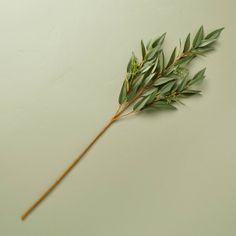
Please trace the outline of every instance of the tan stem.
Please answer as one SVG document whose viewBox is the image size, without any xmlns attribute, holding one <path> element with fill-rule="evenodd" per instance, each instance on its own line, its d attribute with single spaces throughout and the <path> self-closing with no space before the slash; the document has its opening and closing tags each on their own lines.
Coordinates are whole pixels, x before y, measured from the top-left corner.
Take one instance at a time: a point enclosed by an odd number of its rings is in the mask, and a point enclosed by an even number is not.
<svg viewBox="0 0 236 236">
<path fill-rule="evenodd" d="M 92 140 L 84 149 L 80 154 L 67 168 L 52 185 L 43 193 L 33 205 L 29 207 L 29 209 L 25 211 L 21 217 L 21 220 L 25 220 L 28 215 L 45 199 L 58 185 L 69 173 L 76 165 L 80 160 L 89 150 L 106 130 L 110 127 L 113 122 L 117 120 L 119 115 L 116 113 L 102 129 L 97 134 Z"/>
</svg>

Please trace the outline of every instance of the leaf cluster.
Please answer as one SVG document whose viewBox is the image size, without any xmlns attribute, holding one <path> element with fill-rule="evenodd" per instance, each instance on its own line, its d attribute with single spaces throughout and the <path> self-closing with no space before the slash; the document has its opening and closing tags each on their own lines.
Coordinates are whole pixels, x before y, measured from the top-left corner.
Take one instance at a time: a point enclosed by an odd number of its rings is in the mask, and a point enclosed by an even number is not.
<svg viewBox="0 0 236 236">
<path fill-rule="evenodd" d="M 180 98 L 198 94 L 202 91 L 194 89 L 195 85 L 202 81 L 205 77 L 205 68 L 196 73 L 193 77 L 190 77 L 188 65 L 192 60 L 198 56 L 203 55 L 213 50 L 216 42 L 222 32 L 223 28 L 215 30 L 210 33 L 205 35 L 203 26 L 202 25 L 192 39 L 190 34 L 188 34 L 182 47 L 181 40 L 179 48 L 175 47 L 167 61 L 163 48 L 163 44 L 165 39 L 166 33 L 155 39 L 151 40 L 145 45 L 141 39 L 141 46 L 142 58 L 140 62 L 133 52 L 127 66 L 127 73 L 122 85 L 119 97 L 119 102 L 122 106 L 124 104 L 133 105 L 133 110 L 139 111 L 151 108 L 154 109 L 164 108 L 171 109 L 176 109 L 173 105 L 174 102 L 181 102 Z"/>
</svg>

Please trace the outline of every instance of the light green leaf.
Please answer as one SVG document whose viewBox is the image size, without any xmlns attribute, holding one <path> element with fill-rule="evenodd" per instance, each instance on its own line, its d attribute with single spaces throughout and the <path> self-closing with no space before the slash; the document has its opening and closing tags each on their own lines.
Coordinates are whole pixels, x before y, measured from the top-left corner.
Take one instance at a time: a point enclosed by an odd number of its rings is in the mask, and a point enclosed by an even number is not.
<svg viewBox="0 0 236 236">
<path fill-rule="evenodd" d="M 170 81 L 175 80 L 176 79 L 172 77 L 162 77 L 158 79 L 157 79 L 154 84 L 154 86 L 158 86 L 166 83 Z"/>
<path fill-rule="evenodd" d="M 191 38 L 190 34 L 191 33 L 189 33 L 185 41 L 184 48 L 183 53 L 184 51 L 184 53 L 188 51 L 190 47 L 190 36 Z"/>
<path fill-rule="evenodd" d="M 196 34 L 193 41 L 193 48 L 197 48 L 200 44 L 204 37 L 204 30 L 202 25 Z"/>
<path fill-rule="evenodd" d="M 203 80 L 205 76 L 204 75 L 206 68 L 203 69 L 199 71 L 199 72 L 194 75 L 194 76 L 190 81 L 189 79 L 188 86 L 190 86 L 194 84 Z"/>
</svg>

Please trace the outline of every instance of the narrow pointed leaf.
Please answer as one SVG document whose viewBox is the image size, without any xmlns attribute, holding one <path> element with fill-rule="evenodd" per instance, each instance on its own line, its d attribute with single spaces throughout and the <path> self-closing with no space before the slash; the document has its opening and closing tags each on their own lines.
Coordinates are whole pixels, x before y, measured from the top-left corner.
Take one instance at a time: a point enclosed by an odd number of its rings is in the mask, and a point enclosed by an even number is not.
<svg viewBox="0 0 236 236">
<path fill-rule="evenodd" d="M 202 25 L 196 34 L 193 41 L 193 48 L 197 48 L 200 44 L 204 37 L 204 30 Z"/>
<path fill-rule="evenodd" d="M 176 48 L 175 48 L 172 53 L 170 57 L 169 61 L 167 65 L 167 69 L 170 65 L 172 65 L 175 60 L 176 54 Z"/>
<path fill-rule="evenodd" d="M 182 91 L 185 87 L 188 81 L 187 76 L 182 80 L 182 81 L 179 86 L 178 89 L 178 91 Z"/>
<path fill-rule="evenodd" d="M 153 103 L 152 102 L 151 107 L 155 108 L 166 109 L 173 109 L 171 110 L 178 109 L 176 107 L 172 105 L 167 103 L 164 101 L 158 101 Z"/>
<path fill-rule="evenodd" d="M 134 105 L 133 110 L 139 111 L 143 109 L 146 104 L 149 100 L 149 96 L 142 98 L 137 101 Z"/>
<path fill-rule="evenodd" d="M 143 61 L 144 59 L 146 54 L 146 50 L 145 46 L 143 42 L 143 40 L 141 40 L 141 45 L 142 55 Z"/>
<path fill-rule="evenodd" d="M 143 93 L 142 96 L 144 97 L 148 96 L 153 93 L 157 93 L 158 89 L 156 88 L 152 88 L 148 90 Z"/>
<path fill-rule="evenodd" d="M 224 29 L 224 27 L 213 31 L 206 36 L 205 39 L 216 39 L 216 41 L 219 37 L 221 33 Z"/>
<path fill-rule="evenodd" d="M 164 52 L 162 51 L 159 56 L 158 70 L 160 74 L 164 69 L 165 65 L 165 59 Z"/>
<path fill-rule="evenodd" d="M 119 104 L 122 104 L 126 99 L 127 94 L 128 90 L 128 84 L 127 80 L 124 80 L 120 93 L 119 98 Z"/>
<path fill-rule="evenodd" d="M 199 71 L 199 72 L 195 74 L 193 78 L 188 82 L 189 87 L 190 86 L 194 84 L 203 80 L 204 79 L 204 75 L 206 68 L 203 69 Z"/>
<path fill-rule="evenodd" d="M 186 89 L 185 91 L 184 89 L 181 93 L 181 94 L 190 95 L 198 94 L 202 91 L 198 90 L 194 90 Z"/>
<path fill-rule="evenodd" d="M 154 73 L 151 74 L 147 77 L 146 77 L 144 81 L 144 85 L 146 85 L 154 78 L 156 74 Z"/>
<path fill-rule="evenodd" d="M 167 93 L 171 91 L 171 89 L 175 83 L 175 81 L 170 81 L 170 82 L 164 85 L 159 91 L 160 94 L 163 94 Z"/>
<path fill-rule="evenodd" d="M 191 38 L 190 34 L 191 33 L 189 33 L 185 41 L 183 52 L 185 53 L 186 52 L 190 49 L 190 36 Z"/>
<path fill-rule="evenodd" d="M 170 81 L 175 80 L 175 78 L 173 77 L 162 77 L 158 79 L 157 79 L 154 84 L 154 86 L 158 86 L 166 83 Z"/>
<path fill-rule="evenodd" d="M 154 48 L 155 47 L 159 47 L 159 49 L 162 45 L 164 41 L 166 34 L 165 32 L 164 34 L 163 34 L 152 43 L 152 47 Z"/>
</svg>

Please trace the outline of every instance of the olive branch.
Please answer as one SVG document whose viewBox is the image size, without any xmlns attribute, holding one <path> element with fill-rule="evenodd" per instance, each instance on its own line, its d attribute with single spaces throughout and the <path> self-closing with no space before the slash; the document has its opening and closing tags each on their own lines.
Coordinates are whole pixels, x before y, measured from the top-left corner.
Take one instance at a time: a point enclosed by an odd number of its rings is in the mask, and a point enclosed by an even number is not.
<svg viewBox="0 0 236 236">
<path fill-rule="evenodd" d="M 215 44 L 224 28 L 217 29 L 206 35 L 205 35 L 203 26 L 201 26 L 191 41 L 190 32 L 187 36 L 183 45 L 181 39 L 179 47 L 175 47 L 168 60 L 166 58 L 163 48 L 163 44 L 165 39 L 166 33 L 163 34 L 159 37 L 150 41 L 145 45 L 141 39 L 141 46 L 142 58 L 140 62 L 133 52 L 127 66 L 127 72 L 121 88 L 118 101 L 120 102 L 117 110 L 112 116 L 107 123 L 101 130 L 67 168 L 46 191 L 21 217 L 23 221 L 54 189 L 74 167 L 106 130 L 115 122 L 120 119 L 129 115 L 145 111 L 150 109 L 154 110 L 165 109 L 176 109 L 174 103 L 182 103 L 181 98 L 188 97 L 200 93 L 201 91 L 195 87 L 205 78 L 205 68 L 196 73 L 192 78 L 189 74 L 189 70 L 188 66 L 190 62 L 198 56 L 202 56 L 211 51 L 214 50 Z"/>
</svg>

